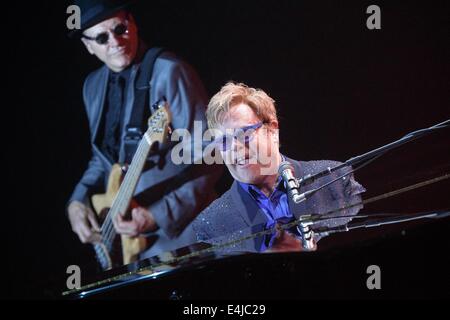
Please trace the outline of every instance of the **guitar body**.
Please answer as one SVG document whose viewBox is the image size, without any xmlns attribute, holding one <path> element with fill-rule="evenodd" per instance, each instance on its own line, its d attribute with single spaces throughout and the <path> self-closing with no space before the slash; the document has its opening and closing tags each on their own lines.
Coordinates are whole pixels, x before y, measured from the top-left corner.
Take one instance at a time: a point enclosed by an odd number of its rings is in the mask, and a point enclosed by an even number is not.
<svg viewBox="0 0 450 320">
<path fill-rule="evenodd" d="M 114 164 L 110 173 L 107 186 L 106 193 L 102 194 L 93 195 L 91 200 L 93 208 L 99 217 L 100 222 L 104 220 L 104 216 L 111 207 L 116 196 L 119 191 L 123 176 L 123 172 L 121 166 L 117 164 Z M 128 264 L 137 261 L 139 253 L 145 250 L 147 246 L 146 237 L 132 237 L 121 235 L 121 251 L 123 264 Z M 134 207 L 133 202 L 132 202 L 130 207 Z"/>
</svg>

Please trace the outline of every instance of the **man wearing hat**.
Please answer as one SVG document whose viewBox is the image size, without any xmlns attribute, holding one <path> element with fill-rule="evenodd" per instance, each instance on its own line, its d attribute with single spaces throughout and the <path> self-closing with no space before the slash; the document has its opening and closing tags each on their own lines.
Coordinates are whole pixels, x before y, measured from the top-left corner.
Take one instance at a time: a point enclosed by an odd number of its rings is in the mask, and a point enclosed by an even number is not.
<svg viewBox="0 0 450 320">
<path fill-rule="evenodd" d="M 84 82 L 83 96 L 90 127 L 92 152 L 92 159 L 68 202 L 68 216 L 73 230 L 83 243 L 95 243 L 101 240 L 99 225 L 90 206 L 90 195 L 104 191 L 112 165 L 116 163 L 130 163 L 134 150 L 129 135 L 146 129 L 146 122 L 152 111 L 150 107 L 159 100 L 165 99 L 170 107 L 172 128 L 193 131 L 194 121 L 201 121 L 203 130 L 207 128 L 205 116 L 207 97 L 204 87 L 193 69 L 171 53 L 153 48 L 149 49 L 140 39 L 134 18 L 128 10 L 130 4 L 124 1 L 100 0 L 81 0 L 74 3 L 81 8 L 81 29 L 70 32 L 69 37 L 80 39 L 89 53 L 96 56 L 104 65 L 90 74 Z M 213 190 L 221 169 L 214 166 L 188 164 L 176 165 L 171 161 L 171 144 L 167 144 L 150 153 L 134 194 L 139 206 L 131 211 L 131 219 L 124 219 L 120 215 L 113 220 L 117 233 L 133 236 L 146 234 L 150 248 L 142 254 L 141 258 L 151 256 L 189 244 L 193 239 L 182 231 L 215 197 L 214 192 L 204 192 Z M 146 76 L 149 81 L 142 83 Z"/>
</svg>

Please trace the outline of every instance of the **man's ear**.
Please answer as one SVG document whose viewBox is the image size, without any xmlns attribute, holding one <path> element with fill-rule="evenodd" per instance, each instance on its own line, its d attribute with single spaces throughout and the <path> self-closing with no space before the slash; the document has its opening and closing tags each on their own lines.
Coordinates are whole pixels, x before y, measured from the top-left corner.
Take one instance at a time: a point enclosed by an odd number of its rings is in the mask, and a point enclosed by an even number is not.
<svg viewBox="0 0 450 320">
<path fill-rule="evenodd" d="M 272 119 L 268 124 L 269 130 L 271 132 L 273 141 L 277 143 L 279 143 L 279 125 L 277 120 L 276 119 Z"/>
<path fill-rule="evenodd" d="M 81 40 L 90 54 L 93 55 L 94 53 L 94 51 L 92 49 L 91 44 L 87 39 L 83 38 L 81 38 Z"/>
<path fill-rule="evenodd" d="M 269 123 L 268 122 L 268 126 L 271 130 L 275 130 L 279 128 L 279 125 L 277 120 L 275 119 L 271 119 Z"/>
</svg>

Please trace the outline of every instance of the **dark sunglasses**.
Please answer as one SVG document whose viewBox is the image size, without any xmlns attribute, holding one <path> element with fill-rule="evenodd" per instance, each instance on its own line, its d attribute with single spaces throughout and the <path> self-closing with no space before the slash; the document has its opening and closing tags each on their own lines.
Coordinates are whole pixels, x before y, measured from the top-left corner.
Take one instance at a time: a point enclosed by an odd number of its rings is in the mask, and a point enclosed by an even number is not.
<svg viewBox="0 0 450 320">
<path fill-rule="evenodd" d="M 246 126 L 235 130 L 235 134 L 231 135 L 226 134 L 213 141 L 219 146 L 220 151 L 226 151 L 230 149 L 233 138 L 241 142 L 241 143 L 248 144 L 254 137 L 254 132 L 258 129 L 265 123 L 261 122 L 253 125 Z"/>
<path fill-rule="evenodd" d="M 90 37 L 83 34 L 82 33 L 82 37 L 87 39 L 90 40 L 96 41 L 99 45 L 103 45 L 109 42 L 109 33 L 107 32 L 103 32 L 98 34 L 98 35 L 94 37 Z M 126 24 L 120 23 L 122 24 L 118 24 L 115 28 L 111 30 L 116 36 L 121 36 L 128 33 L 128 27 Z"/>
</svg>

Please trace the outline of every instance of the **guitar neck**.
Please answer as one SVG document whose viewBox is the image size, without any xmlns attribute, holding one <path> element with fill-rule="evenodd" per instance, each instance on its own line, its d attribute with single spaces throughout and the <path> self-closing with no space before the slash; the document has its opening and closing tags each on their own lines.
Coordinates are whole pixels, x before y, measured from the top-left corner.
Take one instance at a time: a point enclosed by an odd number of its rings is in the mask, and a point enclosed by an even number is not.
<svg viewBox="0 0 450 320">
<path fill-rule="evenodd" d="M 125 175 L 124 179 L 121 184 L 118 192 L 113 202 L 108 214 L 107 219 L 114 219 L 117 214 L 124 214 L 127 210 L 129 206 L 131 199 L 132 198 L 138 182 L 152 144 L 146 132 L 144 137 L 139 144 L 137 150 Z"/>
<path fill-rule="evenodd" d="M 145 133 L 139 144 L 123 180 L 115 196 L 101 229 L 102 237 L 102 243 L 94 245 L 98 259 L 105 270 L 112 267 L 112 260 L 110 254 L 116 234 L 113 224 L 113 220 L 120 214 L 126 214 L 141 174 L 147 159 L 150 149 L 154 142 L 164 143 L 170 131 L 170 114 L 168 111 L 169 105 L 164 99 L 158 101 L 152 108 L 154 112 L 148 122 L 148 129 Z"/>
</svg>

